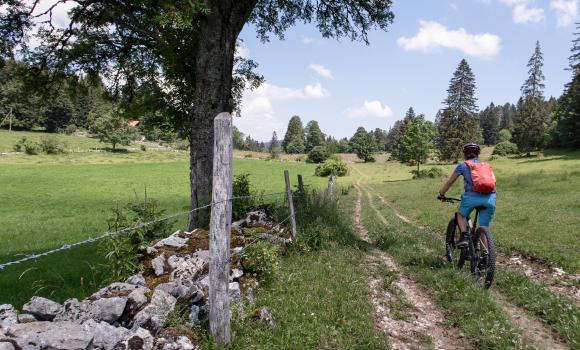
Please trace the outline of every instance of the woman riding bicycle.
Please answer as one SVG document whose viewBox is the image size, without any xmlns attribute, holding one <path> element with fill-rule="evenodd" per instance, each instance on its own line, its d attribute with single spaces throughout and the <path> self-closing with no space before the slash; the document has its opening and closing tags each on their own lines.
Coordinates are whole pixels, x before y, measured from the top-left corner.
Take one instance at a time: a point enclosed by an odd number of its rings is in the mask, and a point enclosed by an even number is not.
<svg viewBox="0 0 580 350">
<path fill-rule="evenodd" d="M 464 187 L 465 191 L 461 198 L 461 203 L 459 208 L 457 217 L 461 233 L 460 239 L 455 245 L 460 248 L 464 248 L 468 246 L 468 236 L 467 232 L 468 228 L 467 219 L 475 208 L 479 208 L 479 218 L 480 226 L 484 226 L 489 227 L 495 213 L 496 205 L 495 178 L 489 167 L 485 168 L 482 173 L 483 181 L 487 181 L 486 177 L 493 178 L 493 187 L 482 185 L 478 183 L 475 184 L 472 176 L 472 171 L 480 165 L 485 165 L 478 159 L 480 152 L 480 146 L 476 144 L 471 143 L 463 146 L 463 151 L 466 161 L 458 164 L 454 171 L 439 193 L 439 199 L 444 199 L 445 195 L 460 175 L 464 177 Z M 477 182 L 480 178 L 479 173 L 478 175 Z M 485 171 L 490 172 L 489 176 Z"/>
</svg>

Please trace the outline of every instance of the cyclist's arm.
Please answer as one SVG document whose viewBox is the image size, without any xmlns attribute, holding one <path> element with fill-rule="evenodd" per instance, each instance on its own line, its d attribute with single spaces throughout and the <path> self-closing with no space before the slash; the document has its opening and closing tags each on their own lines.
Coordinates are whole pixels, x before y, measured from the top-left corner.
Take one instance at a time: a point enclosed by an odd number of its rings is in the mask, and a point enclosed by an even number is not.
<svg viewBox="0 0 580 350">
<path fill-rule="evenodd" d="M 443 187 L 440 192 L 440 194 L 443 198 L 447 192 L 451 187 L 460 175 L 456 173 L 453 173 Z"/>
</svg>

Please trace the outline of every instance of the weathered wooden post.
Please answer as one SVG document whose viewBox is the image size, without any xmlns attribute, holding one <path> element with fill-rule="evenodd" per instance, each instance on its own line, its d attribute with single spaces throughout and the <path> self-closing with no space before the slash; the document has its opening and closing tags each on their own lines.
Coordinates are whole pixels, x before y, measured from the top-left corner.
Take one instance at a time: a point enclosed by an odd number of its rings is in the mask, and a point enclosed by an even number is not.
<svg viewBox="0 0 580 350">
<path fill-rule="evenodd" d="M 232 196 L 232 162 L 233 152 L 232 129 L 232 118 L 230 113 L 224 112 L 219 114 L 214 120 L 214 143 L 212 203 L 210 225 L 209 301 L 209 313 L 210 331 L 217 343 L 223 346 L 229 345 L 231 338 L 231 331 L 230 324 L 231 316 L 229 300 L 229 269 L 232 204 L 230 200 Z"/>
<path fill-rule="evenodd" d="M 304 195 L 304 189 L 303 178 L 301 174 L 299 174 L 297 175 L 298 181 L 298 185 L 299 191 L 301 195 Z"/>
<path fill-rule="evenodd" d="M 295 242 L 297 236 L 297 232 L 295 216 L 294 206 L 291 187 L 290 184 L 289 174 L 288 170 L 285 170 L 284 173 L 287 197 L 290 214 L 291 227 L 292 231 L 292 238 Z"/>
<path fill-rule="evenodd" d="M 329 178 L 327 193 L 331 198 L 335 193 L 336 185 L 336 177 L 333 175 L 332 174 Z"/>
</svg>

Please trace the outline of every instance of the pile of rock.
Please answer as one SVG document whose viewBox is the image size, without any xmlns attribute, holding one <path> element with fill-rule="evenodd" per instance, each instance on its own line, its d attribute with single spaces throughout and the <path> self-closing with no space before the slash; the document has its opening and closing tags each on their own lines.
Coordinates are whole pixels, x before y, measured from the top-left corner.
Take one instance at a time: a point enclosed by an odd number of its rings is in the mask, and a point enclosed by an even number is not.
<svg viewBox="0 0 580 350">
<path fill-rule="evenodd" d="M 24 305 L 20 314 L 12 305 L 0 305 L 0 350 L 32 349 L 102 349 L 113 350 L 136 349 L 189 350 L 198 348 L 192 336 L 185 331 L 166 331 L 167 320 L 174 315 L 187 315 L 186 323 L 193 324 L 206 315 L 209 309 L 207 302 L 208 290 L 209 240 L 207 231 L 197 230 L 192 232 L 179 231 L 147 248 L 142 272 L 129 278 L 125 281 L 113 283 L 83 300 L 70 299 L 61 304 L 42 297 L 34 297 Z M 232 258 L 229 288 L 231 298 L 235 301 L 242 301 L 242 288 L 245 296 L 252 300 L 251 291 L 257 282 L 250 277 L 246 277 L 241 262 Z M 247 243 L 239 228 L 272 224 L 264 213 L 254 212 L 241 222 L 236 223 L 232 238 L 232 252 L 239 252 Z"/>
</svg>

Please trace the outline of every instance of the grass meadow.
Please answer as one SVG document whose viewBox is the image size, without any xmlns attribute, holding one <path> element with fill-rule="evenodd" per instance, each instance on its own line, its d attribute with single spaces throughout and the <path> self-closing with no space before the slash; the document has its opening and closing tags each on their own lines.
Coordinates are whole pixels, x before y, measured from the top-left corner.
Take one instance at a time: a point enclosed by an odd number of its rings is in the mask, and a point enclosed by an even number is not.
<svg viewBox="0 0 580 350">
<path fill-rule="evenodd" d="M 137 198 L 142 198 L 146 188 L 149 198 L 155 198 L 167 215 L 187 210 L 189 199 L 189 166 L 187 153 L 154 151 L 136 152 L 107 152 L 73 153 L 57 155 L 8 155 L 0 157 L 0 240 L 0 263 L 14 260 L 28 254 L 43 252 L 63 245 L 99 235 L 107 230 L 107 219 L 117 203 L 122 205 Z M 34 294 L 46 295 L 58 300 L 90 294 L 102 283 L 102 261 L 96 243 L 84 247 L 46 257 L 33 262 L 7 268 L 0 272 L 0 303 L 13 303 L 19 306 Z M 295 185 L 297 174 L 302 174 L 308 186 L 324 186 L 326 179 L 313 176 L 315 165 L 296 162 L 263 161 L 250 159 L 234 159 L 234 170 L 235 174 L 250 173 L 250 179 L 256 190 L 267 193 L 284 191 L 283 170 L 288 169 Z M 15 142 L 21 138 L 20 132 L 1 132 L 0 145 L 8 144 L 7 135 Z M 95 140 L 71 136 L 77 144 L 86 143 L 89 148 Z M 176 222 L 176 227 L 183 228 L 186 221 L 185 216 Z M 25 133 L 34 134 L 39 138 L 43 136 L 39 133 Z"/>
<path fill-rule="evenodd" d="M 500 249 L 507 252 L 514 251 L 531 256 L 547 263 L 554 263 L 574 273 L 580 272 L 580 233 L 577 229 L 580 225 L 580 152 L 565 152 L 530 158 L 502 158 L 490 161 L 498 180 L 498 194 L 496 215 L 491 228 Z M 408 171 L 409 167 L 390 162 L 386 164 L 357 164 L 353 166 L 363 174 L 364 181 L 390 201 L 403 212 L 418 221 L 443 232 L 456 206 L 441 203 L 435 199 L 445 179 L 412 180 Z M 448 195 L 459 196 L 463 188 L 463 184 L 459 179 Z M 455 165 L 435 165 L 443 168 L 445 174 L 451 174 Z"/>
</svg>

